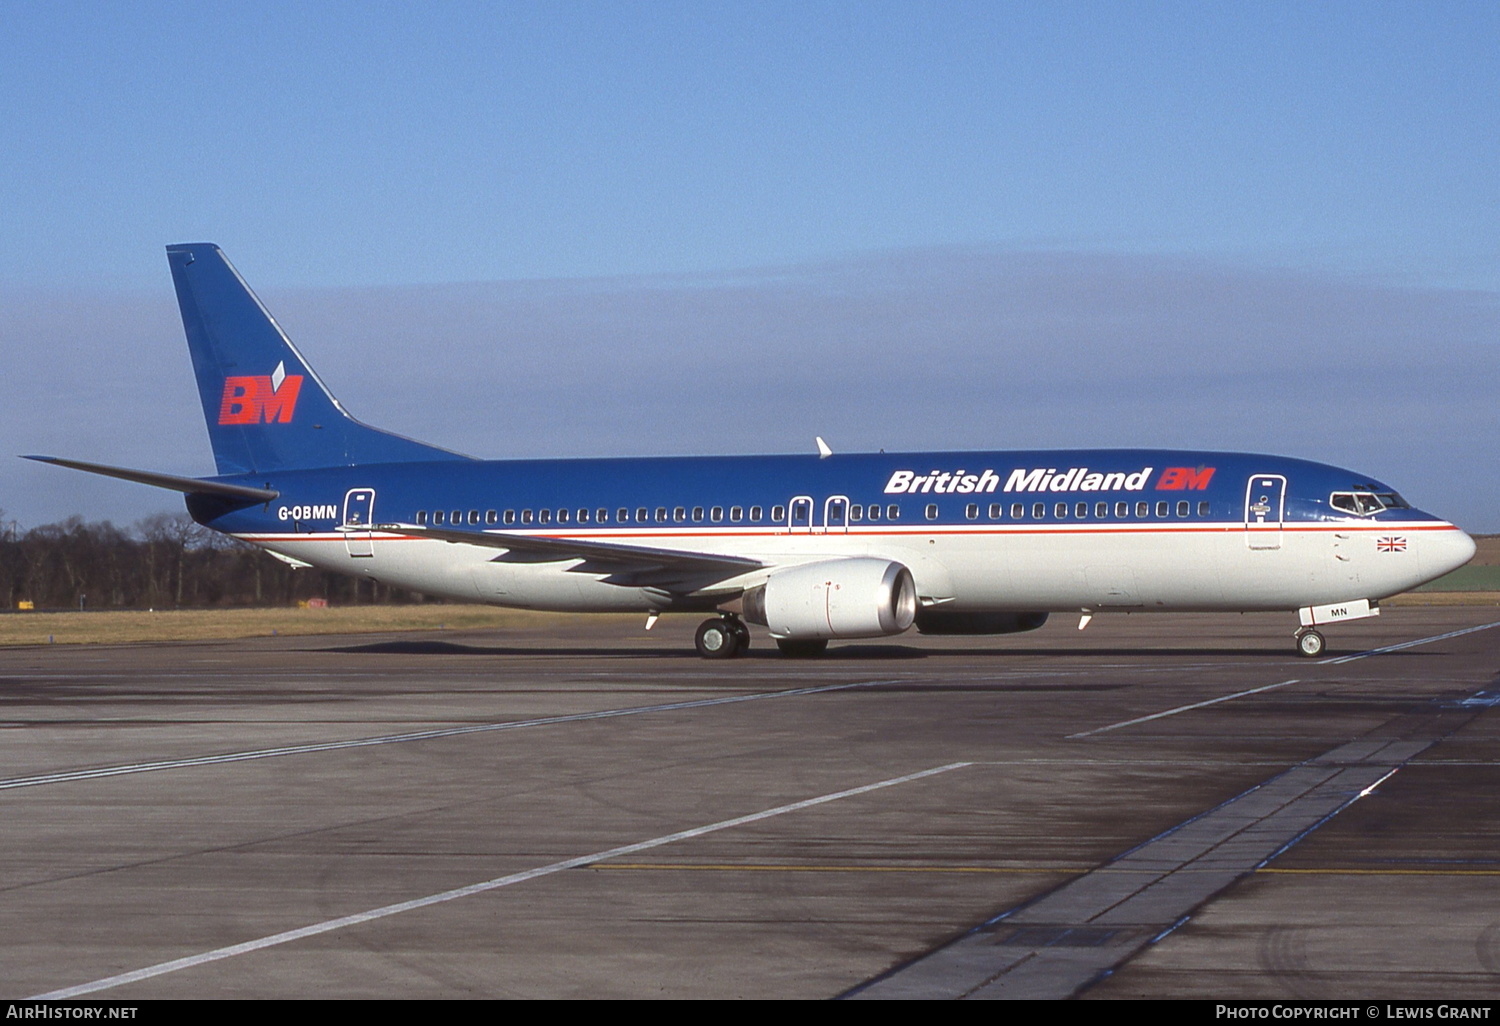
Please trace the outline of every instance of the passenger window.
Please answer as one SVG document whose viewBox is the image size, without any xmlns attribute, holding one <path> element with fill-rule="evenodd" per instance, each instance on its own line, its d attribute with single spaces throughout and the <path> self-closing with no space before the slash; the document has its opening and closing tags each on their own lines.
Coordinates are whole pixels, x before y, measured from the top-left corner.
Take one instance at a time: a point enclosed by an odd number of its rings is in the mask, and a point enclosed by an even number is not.
<svg viewBox="0 0 1500 1026">
<path fill-rule="evenodd" d="M 557 519 L 559 523 L 567 523 L 569 520 L 569 511 L 566 509 L 560 509 L 557 513 Z"/>
<path fill-rule="evenodd" d="M 1075 508 L 1075 516 L 1080 519 L 1088 517 L 1088 502 L 1077 502 Z"/>
<path fill-rule="evenodd" d="M 516 521 L 516 514 L 514 510 L 507 509 L 504 513 L 503 518 L 503 523 L 507 525 L 513 525 Z"/>
<path fill-rule="evenodd" d="M 426 511 L 418 511 L 416 515 L 416 523 L 419 525 L 426 525 L 428 516 Z"/>
<path fill-rule="evenodd" d="M 468 523 L 471 525 L 478 525 L 480 522 L 480 512 L 477 510 L 470 510 L 468 516 Z"/>
<path fill-rule="evenodd" d="M 622 524 L 630 522 L 629 513 L 629 509 L 623 507 L 616 510 L 617 521 Z"/>
<path fill-rule="evenodd" d="M 979 508 L 978 504 L 971 503 L 966 505 L 966 518 L 969 520 L 977 520 L 979 516 Z"/>
<path fill-rule="evenodd" d="M 715 506 L 710 509 L 710 518 L 711 522 L 716 523 L 722 522 L 724 512 L 723 507 Z"/>
<path fill-rule="evenodd" d="M 937 504 L 927 504 L 925 508 L 925 515 L 927 520 L 932 521 L 936 520 L 938 516 L 938 508 Z"/>
<path fill-rule="evenodd" d="M 1208 517 L 1211 512 L 1211 506 L 1210 502 L 1205 500 L 1198 503 L 1198 515 L 1201 517 Z"/>
<path fill-rule="evenodd" d="M 1109 505 L 1107 502 L 1097 502 L 1095 508 L 1095 517 L 1103 519 L 1108 517 Z"/>
<path fill-rule="evenodd" d="M 850 505 L 849 514 L 849 521 L 852 523 L 861 521 L 863 513 L 863 507 L 858 504 Z"/>
<path fill-rule="evenodd" d="M 534 515 L 532 510 L 528 509 L 523 509 L 521 515 L 521 520 L 522 524 L 531 524 L 534 520 Z"/>
<path fill-rule="evenodd" d="M 1025 519 L 1025 506 L 1021 503 L 1013 503 L 1011 509 L 1011 515 L 1013 519 Z"/>
<path fill-rule="evenodd" d="M 1156 517 L 1165 517 L 1169 515 L 1169 502 L 1165 500 L 1157 501 L 1156 508 Z"/>
<path fill-rule="evenodd" d="M 730 509 L 730 521 L 733 523 L 739 523 L 743 518 L 743 508 L 738 506 L 732 506 Z"/>
<path fill-rule="evenodd" d="M 1128 517 L 1130 507 L 1128 502 L 1116 502 L 1115 509 L 1115 517 L 1123 519 Z"/>
<path fill-rule="evenodd" d="M 1136 502 L 1136 516 L 1142 518 L 1150 516 L 1150 506 L 1149 502 L 1143 501 Z"/>
<path fill-rule="evenodd" d="M 495 510 L 487 510 L 485 514 L 485 524 L 492 525 L 498 523 L 498 512 Z"/>
<path fill-rule="evenodd" d="M 667 514 L 668 512 L 666 507 L 657 507 L 655 513 L 655 518 L 657 523 L 667 523 Z"/>
<path fill-rule="evenodd" d="M 1054 514 L 1057 518 L 1062 519 L 1067 518 L 1069 511 L 1067 502 L 1059 502 L 1055 504 Z"/>
<path fill-rule="evenodd" d="M 692 511 L 692 521 L 695 523 L 701 523 L 704 518 L 704 507 L 694 507 Z"/>
<path fill-rule="evenodd" d="M 1044 519 L 1046 511 L 1045 508 L 1045 504 L 1038 502 L 1033 505 L 1033 517 L 1037 519 Z"/>
<path fill-rule="evenodd" d="M 886 508 L 886 519 L 892 521 L 897 521 L 900 517 L 900 508 L 898 504 L 889 504 Z"/>
<path fill-rule="evenodd" d="M 881 517 L 881 507 L 877 504 L 871 504 L 868 508 L 868 519 L 871 521 L 879 521 Z"/>
<path fill-rule="evenodd" d="M 608 522 L 608 512 L 607 508 L 597 508 L 595 515 L 595 519 L 597 523 L 604 523 Z"/>
<path fill-rule="evenodd" d="M 649 514 L 647 508 L 638 508 L 636 511 L 636 522 L 641 523 L 647 523 L 649 519 Z"/>
<path fill-rule="evenodd" d="M 445 521 L 445 515 L 444 511 L 439 510 L 433 512 L 433 523 L 436 525 L 442 525 Z"/>
<path fill-rule="evenodd" d="M 1179 517 L 1185 517 L 1189 515 L 1190 509 L 1190 502 L 1186 500 L 1181 500 L 1177 502 L 1176 515 Z"/>
<path fill-rule="evenodd" d="M 450 519 L 450 524 L 457 525 L 461 525 L 463 522 L 463 511 L 459 510 L 453 510 Z"/>
<path fill-rule="evenodd" d="M 782 523 L 786 518 L 787 514 L 786 507 L 779 505 L 773 506 L 771 518 L 774 523 Z"/>
<path fill-rule="evenodd" d="M 540 509 L 538 516 L 538 522 L 541 524 L 546 524 L 550 523 L 551 517 L 551 509 Z"/>
<path fill-rule="evenodd" d="M 990 520 L 998 520 L 1002 518 L 1003 514 L 1003 505 L 999 503 L 991 503 L 989 506 L 988 515 Z"/>
<path fill-rule="evenodd" d="M 576 522 L 581 523 L 589 523 L 590 515 L 587 508 L 577 510 L 576 517 Z"/>
<path fill-rule="evenodd" d="M 749 518 L 752 523 L 758 523 L 762 520 L 763 508 L 757 505 L 751 505 L 749 512 Z"/>
</svg>

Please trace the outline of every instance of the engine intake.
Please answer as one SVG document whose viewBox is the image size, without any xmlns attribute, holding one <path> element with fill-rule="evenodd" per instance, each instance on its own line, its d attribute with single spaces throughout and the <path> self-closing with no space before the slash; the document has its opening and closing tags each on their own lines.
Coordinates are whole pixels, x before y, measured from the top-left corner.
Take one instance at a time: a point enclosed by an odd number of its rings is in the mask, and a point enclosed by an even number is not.
<svg viewBox="0 0 1500 1026">
<path fill-rule="evenodd" d="M 911 626 L 917 615 L 916 589 L 910 570 L 898 562 L 868 557 L 823 561 L 774 572 L 764 585 L 746 591 L 743 602 L 745 619 L 767 627 L 777 639 L 821 639 L 874 637 L 901 633 Z"/>
</svg>

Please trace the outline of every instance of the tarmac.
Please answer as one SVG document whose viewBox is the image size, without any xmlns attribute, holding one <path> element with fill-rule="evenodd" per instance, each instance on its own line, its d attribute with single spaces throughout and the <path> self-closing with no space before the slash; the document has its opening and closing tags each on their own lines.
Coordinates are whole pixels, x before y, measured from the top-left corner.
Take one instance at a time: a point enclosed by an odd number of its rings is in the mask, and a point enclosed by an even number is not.
<svg viewBox="0 0 1500 1026">
<path fill-rule="evenodd" d="M 985 638 L 898 638 L 834 644 L 822 660 L 785 660 L 759 632 L 747 657 L 721 663 L 692 654 L 693 616 L 644 624 L 577 617 L 519 630 L 0 650 L 0 996 L 125 1001 L 161 998 L 1179 998 L 1496 999 L 1500 984 L 1500 607 L 1388 607 L 1379 618 L 1331 627 L 1320 660 L 1293 654 L 1294 615 L 1101 615 L 1082 632 L 1065 616 L 1030 634 Z"/>
</svg>

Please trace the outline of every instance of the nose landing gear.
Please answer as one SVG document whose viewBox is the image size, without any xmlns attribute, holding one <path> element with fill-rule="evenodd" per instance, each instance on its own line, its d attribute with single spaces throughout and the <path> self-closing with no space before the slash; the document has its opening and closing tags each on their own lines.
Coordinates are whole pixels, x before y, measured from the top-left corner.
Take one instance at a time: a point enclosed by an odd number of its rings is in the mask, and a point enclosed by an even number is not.
<svg viewBox="0 0 1500 1026">
<path fill-rule="evenodd" d="M 750 631 L 739 618 L 730 613 L 704 621 L 695 634 L 695 647 L 701 657 L 713 659 L 728 659 L 742 654 L 750 645 Z"/>
<path fill-rule="evenodd" d="M 1304 629 L 1298 631 L 1295 637 L 1296 648 L 1299 655 L 1308 658 L 1315 658 L 1323 653 L 1325 646 L 1325 641 L 1321 633 L 1312 629 Z"/>
</svg>

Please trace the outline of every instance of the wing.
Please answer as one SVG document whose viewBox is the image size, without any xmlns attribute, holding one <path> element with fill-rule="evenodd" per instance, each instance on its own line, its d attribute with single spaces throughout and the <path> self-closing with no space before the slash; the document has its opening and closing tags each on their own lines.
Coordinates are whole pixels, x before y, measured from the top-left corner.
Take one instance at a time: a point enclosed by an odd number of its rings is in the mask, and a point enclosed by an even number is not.
<svg viewBox="0 0 1500 1026">
<path fill-rule="evenodd" d="M 442 540 L 449 543 L 474 545 L 506 550 L 493 561 L 522 562 L 584 561 L 570 571 L 606 574 L 610 583 L 632 586 L 650 586 L 691 591 L 768 565 L 752 558 L 599 541 L 501 532 L 468 531 L 409 524 L 383 524 L 372 527 L 375 531 Z"/>
</svg>

